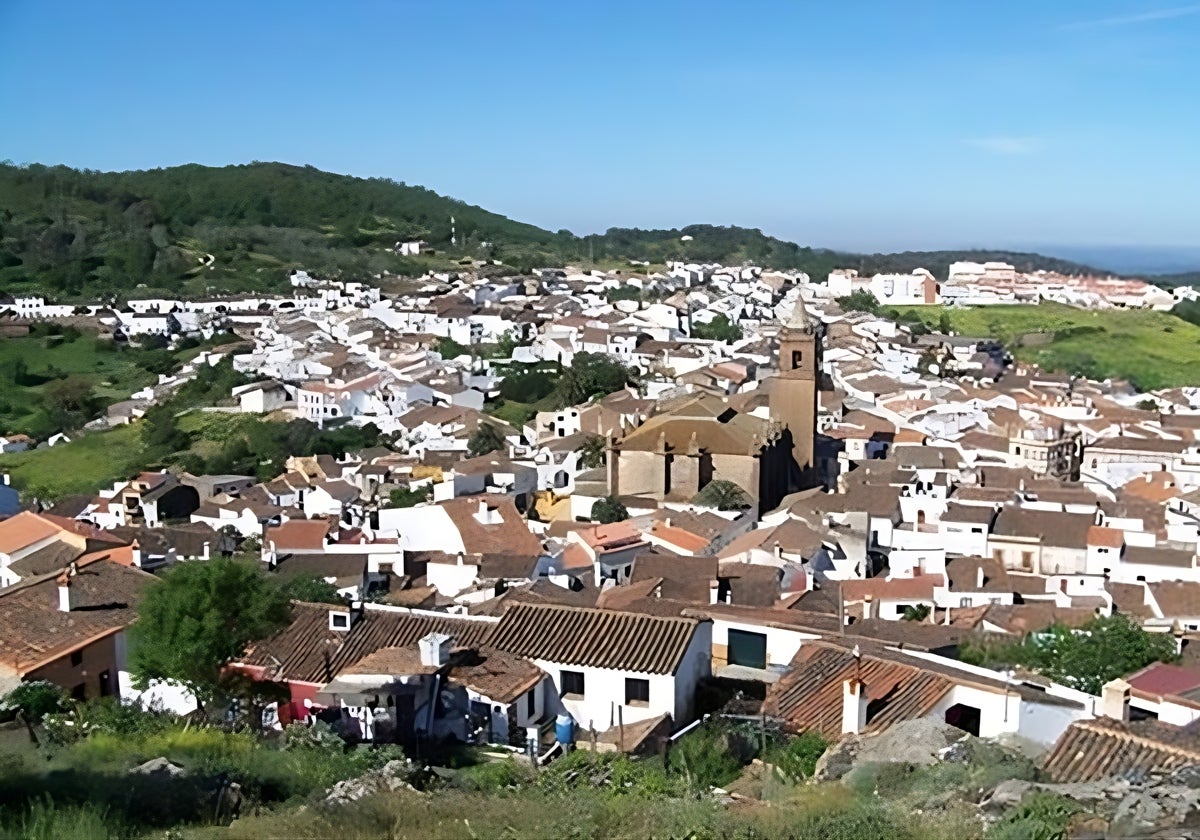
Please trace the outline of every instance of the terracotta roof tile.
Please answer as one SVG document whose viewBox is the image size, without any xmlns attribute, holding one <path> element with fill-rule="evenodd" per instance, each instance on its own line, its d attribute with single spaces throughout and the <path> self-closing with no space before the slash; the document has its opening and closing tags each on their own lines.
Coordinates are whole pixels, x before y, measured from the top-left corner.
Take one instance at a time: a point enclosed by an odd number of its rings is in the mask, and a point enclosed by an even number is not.
<svg viewBox="0 0 1200 840">
<path fill-rule="evenodd" d="M 701 622 L 695 619 L 659 617 L 605 610 L 516 604 L 505 613 L 490 640 L 492 646 L 516 655 L 568 665 L 577 665 L 654 674 L 673 674 L 679 666 Z"/>
</svg>

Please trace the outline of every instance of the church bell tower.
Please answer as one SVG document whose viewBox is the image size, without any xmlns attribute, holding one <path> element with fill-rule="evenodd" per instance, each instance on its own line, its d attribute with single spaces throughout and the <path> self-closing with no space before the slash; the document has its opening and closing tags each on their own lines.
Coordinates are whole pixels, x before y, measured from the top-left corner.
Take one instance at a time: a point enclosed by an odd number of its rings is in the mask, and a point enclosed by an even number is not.
<svg viewBox="0 0 1200 840">
<path fill-rule="evenodd" d="M 804 486 L 813 486 L 814 482 L 816 428 L 821 365 L 821 344 L 817 329 L 807 315 L 802 301 L 798 300 L 780 335 L 778 365 L 779 373 L 771 388 L 769 406 L 771 419 L 791 434 L 794 459 L 801 472 L 801 481 Z"/>
</svg>

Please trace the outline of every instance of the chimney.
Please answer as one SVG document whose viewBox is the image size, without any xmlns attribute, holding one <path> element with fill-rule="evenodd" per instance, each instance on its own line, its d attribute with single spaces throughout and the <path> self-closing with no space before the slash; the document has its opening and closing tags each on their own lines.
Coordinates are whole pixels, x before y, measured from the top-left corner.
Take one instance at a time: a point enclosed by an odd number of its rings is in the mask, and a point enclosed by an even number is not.
<svg viewBox="0 0 1200 840">
<path fill-rule="evenodd" d="M 867 593 L 864 597 L 862 615 L 863 620 L 870 620 L 873 616 L 873 596 Z"/>
<path fill-rule="evenodd" d="M 73 562 L 67 571 L 66 569 L 57 579 L 58 605 L 58 610 L 62 612 L 71 612 L 71 597 L 70 593 L 71 581 L 71 577 L 76 574 L 76 568 Z"/>
<path fill-rule="evenodd" d="M 774 543 L 774 557 L 778 560 L 782 558 L 782 549 L 780 541 L 776 540 Z"/>
<path fill-rule="evenodd" d="M 210 542 L 206 540 L 202 545 L 202 549 L 201 560 L 210 560 Z"/>
<path fill-rule="evenodd" d="M 671 517 L 666 517 L 663 521 L 663 528 L 671 528 Z"/>
<path fill-rule="evenodd" d="M 981 563 L 977 568 L 977 584 L 976 582 L 977 589 L 982 590 L 984 586 L 985 582 L 985 577 L 983 568 Z"/>
<path fill-rule="evenodd" d="M 418 645 L 421 663 L 423 666 L 439 668 L 443 667 L 449 662 L 452 639 L 449 635 L 438 633 L 430 633 L 419 640 Z"/>
<path fill-rule="evenodd" d="M 859 679 L 851 677 L 843 681 L 843 689 L 842 734 L 859 734 L 865 729 L 867 722 L 867 716 L 868 702 L 866 694 L 866 687 Z"/>
<path fill-rule="evenodd" d="M 1130 721 L 1130 708 L 1131 686 L 1123 680 L 1118 678 L 1106 683 L 1102 688 L 1100 716 L 1126 723 Z"/>
<path fill-rule="evenodd" d="M 6 486 L 10 485 L 10 473 L 4 473 L 0 475 L 0 484 Z"/>
</svg>

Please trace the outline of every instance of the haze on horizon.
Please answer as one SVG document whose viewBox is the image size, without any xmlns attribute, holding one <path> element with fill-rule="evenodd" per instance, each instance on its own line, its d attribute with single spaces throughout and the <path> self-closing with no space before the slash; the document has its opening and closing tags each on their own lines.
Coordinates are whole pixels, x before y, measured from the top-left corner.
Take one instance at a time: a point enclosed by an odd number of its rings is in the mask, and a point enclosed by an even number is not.
<svg viewBox="0 0 1200 840">
<path fill-rule="evenodd" d="M 1119 254 L 1200 265 L 1194 192 L 1200 172 L 1193 148 L 1200 124 L 1192 88 L 1200 73 L 1200 4 L 1119 2 L 905 3 L 492 3 L 234 4 L 46 4 L 20 0 L 0 5 L 0 108 L 6 116 L 0 158 L 101 169 L 277 160 L 421 185 L 543 227 L 586 233 L 613 227 L 672 227 L 701 222 L 749 226 L 804 244 L 866 251 L 985 247 Z"/>
</svg>

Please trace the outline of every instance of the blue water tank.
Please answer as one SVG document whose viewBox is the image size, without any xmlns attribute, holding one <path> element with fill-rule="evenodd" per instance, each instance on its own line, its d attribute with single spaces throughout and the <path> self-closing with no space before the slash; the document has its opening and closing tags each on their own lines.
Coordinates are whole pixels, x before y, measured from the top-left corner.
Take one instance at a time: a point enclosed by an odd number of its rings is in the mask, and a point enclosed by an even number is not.
<svg viewBox="0 0 1200 840">
<path fill-rule="evenodd" d="M 575 723 L 572 717 L 568 714 L 561 714 L 556 717 L 556 741 L 564 746 L 568 746 L 574 743 L 574 729 Z"/>
</svg>

